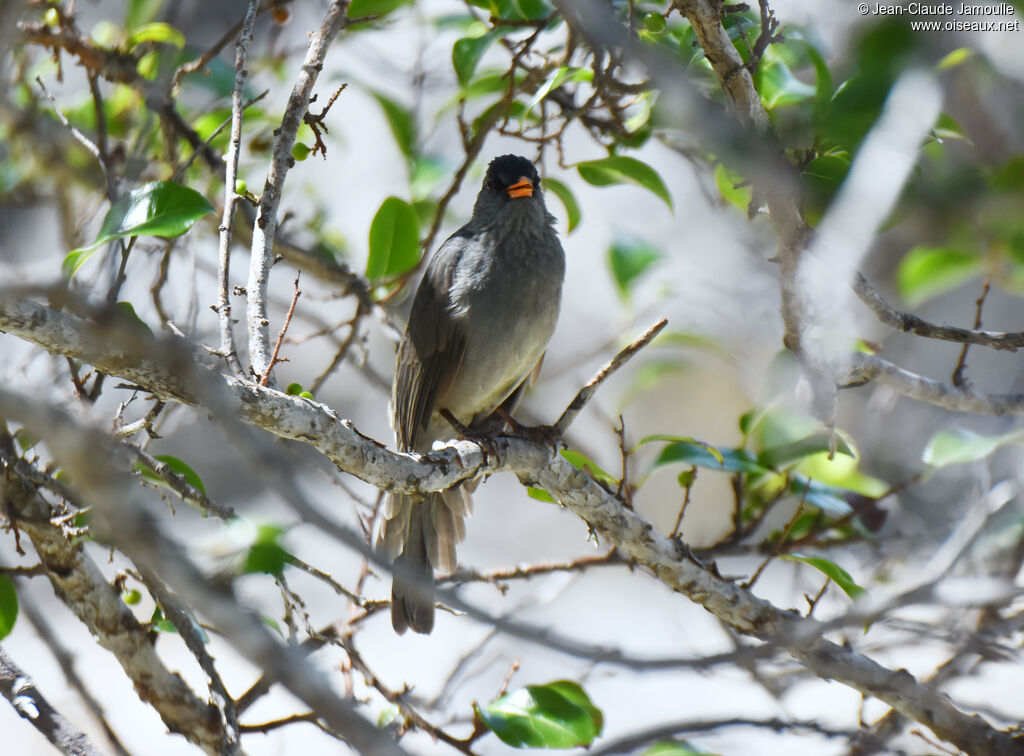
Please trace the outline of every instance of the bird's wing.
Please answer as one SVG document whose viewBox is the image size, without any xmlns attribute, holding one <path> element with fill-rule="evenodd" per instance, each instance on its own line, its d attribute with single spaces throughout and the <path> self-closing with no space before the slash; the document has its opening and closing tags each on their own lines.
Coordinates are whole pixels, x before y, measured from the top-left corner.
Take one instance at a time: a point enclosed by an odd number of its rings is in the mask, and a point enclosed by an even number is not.
<svg viewBox="0 0 1024 756">
<path fill-rule="evenodd" d="M 467 245 L 472 243 L 473 234 L 465 227 L 454 234 L 440 247 L 431 260 L 415 296 L 405 334 L 399 348 L 392 401 L 395 428 L 400 448 L 404 451 L 417 450 L 417 445 L 433 414 L 437 397 L 445 392 L 457 375 L 465 354 L 465 334 L 452 317 L 448 297 L 458 261 Z"/>
</svg>

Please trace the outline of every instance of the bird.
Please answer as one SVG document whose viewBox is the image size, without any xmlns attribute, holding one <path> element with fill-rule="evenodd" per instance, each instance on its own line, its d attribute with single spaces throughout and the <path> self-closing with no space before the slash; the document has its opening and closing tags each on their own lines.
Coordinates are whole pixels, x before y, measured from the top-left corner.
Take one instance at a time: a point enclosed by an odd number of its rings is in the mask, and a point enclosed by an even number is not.
<svg viewBox="0 0 1024 756">
<path fill-rule="evenodd" d="M 488 166 L 469 221 L 445 241 L 431 258 L 414 296 L 406 329 L 398 349 L 390 406 L 391 420 L 399 452 L 429 453 L 435 443 L 459 436 L 452 419 L 472 434 L 503 428 L 506 419 L 539 367 L 558 320 L 566 257 L 554 226 L 555 219 L 546 209 L 536 166 L 525 157 L 510 154 L 495 157 Z M 392 585 L 391 615 L 394 631 L 430 634 L 434 625 L 434 597 L 417 584 L 434 580 L 435 570 L 450 574 L 457 566 L 455 548 L 465 535 L 465 519 L 471 512 L 468 484 L 444 492 L 419 495 L 387 494 L 375 548 L 422 578 L 414 583 L 395 575 Z"/>
</svg>

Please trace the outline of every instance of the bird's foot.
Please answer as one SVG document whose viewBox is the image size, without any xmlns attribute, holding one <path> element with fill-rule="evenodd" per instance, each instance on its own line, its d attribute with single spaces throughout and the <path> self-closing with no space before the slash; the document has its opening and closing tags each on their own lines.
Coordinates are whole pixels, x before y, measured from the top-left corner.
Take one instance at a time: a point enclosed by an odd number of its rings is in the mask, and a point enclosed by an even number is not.
<svg viewBox="0 0 1024 756">
<path fill-rule="evenodd" d="M 552 450 L 553 455 L 566 446 L 562 435 L 555 426 L 549 425 L 527 426 L 522 425 L 507 412 L 499 406 L 495 411 L 509 426 L 514 436 L 530 442 L 547 444 Z"/>
<path fill-rule="evenodd" d="M 498 456 L 498 449 L 494 436 L 488 432 L 469 428 L 463 424 L 446 409 L 441 409 L 440 414 L 450 424 L 461 439 L 475 443 L 480 447 L 484 464 L 488 464 L 490 455 Z"/>
</svg>

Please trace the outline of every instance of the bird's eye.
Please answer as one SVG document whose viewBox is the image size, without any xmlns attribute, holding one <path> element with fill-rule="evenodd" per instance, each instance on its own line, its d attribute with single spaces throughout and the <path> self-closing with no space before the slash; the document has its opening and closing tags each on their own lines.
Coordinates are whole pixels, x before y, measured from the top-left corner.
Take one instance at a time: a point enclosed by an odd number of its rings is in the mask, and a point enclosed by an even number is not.
<svg viewBox="0 0 1024 756">
<path fill-rule="evenodd" d="M 485 188 L 490 191 L 495 191 L 497 188 L 496 182 L 492 179 L 487 179 L 485 182 Z"/>
</svg>

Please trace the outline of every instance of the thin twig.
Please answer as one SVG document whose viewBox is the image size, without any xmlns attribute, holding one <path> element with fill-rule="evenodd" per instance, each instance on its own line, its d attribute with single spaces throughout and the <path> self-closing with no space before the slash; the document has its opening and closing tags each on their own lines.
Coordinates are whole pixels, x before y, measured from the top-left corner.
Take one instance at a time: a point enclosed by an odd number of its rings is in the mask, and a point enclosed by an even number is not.
<svg viewBox="0 0 1024 756">
<path fill-rule="evenodd" d="M 632 343 L 621 351 L 590 380 L 587 384 L 583 386 L 555 424 L 554 428 L 563 437 L 571 424 L 590 400 L 600 385 L 634 356 L 641 349 L 653 340 L 668 323 L 667 319 L 663 318 L 648 329 Z"/>
<path fill-rule="evenodd" d="M 269 365 L 265 373 L 260 377 L 259 386 L 266 386 L 274 366 L 280 361 L 279 356 L 279 352 L 293 316 L 298 299 L 302 292 L 299 288 L 300 273 L 297 273 L 294 283 L 294 293 L 281 330 L 278 335 L 271 357 Z"/>
<path fill-rule="evenodd" d="M 954 387 L 959 388 L 964 388 L 969 385 L 964 376 L 964 371 L 966 367 L 966 359 L 970 344 L 965 342 L 962 348 L 955 368 L 952 374 L 951 381 Z M 976 301 L 976 310 L 973 329 L 977 332 L 980 328 L 982 319 L 982 312 L 984 304 L 990 290 L 991 278 L 986 276 L 981 294 Z"/>
</svg>

